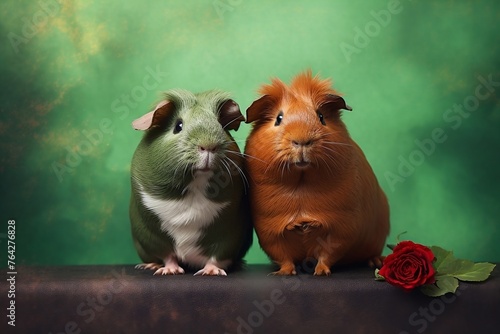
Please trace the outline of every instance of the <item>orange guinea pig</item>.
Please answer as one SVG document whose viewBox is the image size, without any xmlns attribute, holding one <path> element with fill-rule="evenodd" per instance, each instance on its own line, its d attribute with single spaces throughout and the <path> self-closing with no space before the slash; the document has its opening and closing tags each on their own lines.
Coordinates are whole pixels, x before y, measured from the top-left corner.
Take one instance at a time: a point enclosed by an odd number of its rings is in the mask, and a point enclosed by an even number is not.
<svg viewBox="0 0 500 334">
<path fill-rule="evenodd" d="M 315 77 L 308 71 L 295 77 L 290 86 L 277 79 L 273 79 L 271 85 L 263 85 L 259 91 L 263 96 L 254 102 L 247 110 L 247 123 L 254 123 L 246 143 L 245 154 L 250 186 L 251 207 L 255 228 L 261 247 L 281 269 L 273 274 L 286 275 L 296 274 L 295 265 L 317 259 L 314 275 L 330 275 L 332 265 L 339 263 L 345 264 L 365 261 L 380 267 L 383 259 L 381 255 L 389 229 L 389 207 L 387 199 L 361 149 L 351 138 L 341 118 L 341 109 L 352 110 L 334 89 L 329 88 L 332 82 Z"/>
</svg>

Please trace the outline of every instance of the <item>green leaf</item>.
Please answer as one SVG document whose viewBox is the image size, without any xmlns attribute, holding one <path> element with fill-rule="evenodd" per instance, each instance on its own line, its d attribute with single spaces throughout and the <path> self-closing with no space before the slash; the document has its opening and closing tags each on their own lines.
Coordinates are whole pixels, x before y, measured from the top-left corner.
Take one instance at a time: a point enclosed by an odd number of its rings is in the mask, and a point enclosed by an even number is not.
<svg viewBox="0 0 500 334">
<path fill-rule="evenodd" d="M 451 259 L 447 258 L 440 266 L 439 274 L 452 276 L 456 277 L 458 275 L 466 273 L 472 270 L 474 266 L 474 262 L 467 260 L 456 259 L 456 258 Z"/>
<path fill-rule="evenodd" d="M 455 293 L 459 285 L 458 279 L 454 277 L 450 276 L 439 276 L 437 277 L 436 278 L 436 285 L 447 292 Z"/>
<path fill-rule="evenodd" d="M 420 291 L 426 295 L 432 297 L 438 297 L 444 295 L 446 292 L 434 284 L 428 284 L 421 287 L 420 286 Z"/>
<path fill-rule="evenodd" d="M 379 270 L 380 269 L 376 268 L 374 273 L 375 275 L 375 280 L 380 281 L 385 281 L 385 278 L 379 274 Z"/>
<path fill-rule="evenodd" d="M 394 249 L 396 245 L 392 244 L 387 244 L 387 246 L 390 250 L 394 250 Z"/>
<path fill-rule="evenodd" d="M 454 277 L 463 281 L 472 281 L 477 282 L 486 280 L 496 265 L 489 263 L 475 263 L 468 260 L 458 259 L 454 257 L 452 252 L 437 246 L 430 246 L 436 258 L 434 263 L 434 267 L 438 275 L 442 276 L 446 275 Z"/>
<path fill-rule="evenodd" d="M 432 284 L 425 285 L 420 288 L 421 292 L 429 296 L 434 297 L 438 297 L 450 292 L 455 293 L 458 287 L 459 283 L 457 279 L 451 276 L 436 276 L 436 283 Z"/>
<path fill-rule="evenodd" d="M 434 255 L 436 259 L 434 263 L 434 268 L 440 273 L 441 273 L 443 268 L 442 267 L 443 263 L 446 263 L 455 259 L 452 252 L 444 249 L 438 246 L 431 246 L 430 248 Z"/>
<path fill-rule="evenodd" d="M 496 265 L 489 263 L 473 263 L 472 267 L 465 271 L 458 272 L 453 276 L 460 280 L 465 281 L 478 282 L 486 280 Z"/>
</svg>

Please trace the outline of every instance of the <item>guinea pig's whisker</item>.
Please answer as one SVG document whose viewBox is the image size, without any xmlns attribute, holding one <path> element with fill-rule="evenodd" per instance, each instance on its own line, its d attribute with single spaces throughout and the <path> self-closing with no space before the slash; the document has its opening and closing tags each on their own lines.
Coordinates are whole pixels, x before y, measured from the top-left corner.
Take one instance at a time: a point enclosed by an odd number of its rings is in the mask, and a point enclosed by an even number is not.
<svg viewBox="0 0 500 334">
<path fill-rule="evenodd" d="M 282 160 L 280 163 L 281 175 L 281 179 L 284 179 L 285 170 L 288 169 L 288 171 L 290 171 L 290 167 L 289 163 L 285 160 Z"/>
<path fill-rule="evenodd" d="M 282 179 L 284 176 L 284 172 L 285 174 L 286 170 L 290 171 L 290 165 L 289 160 L 288 151 L 282 152 L 278 157 L 282 163 L 283 168 L 282 173 Z"/>
<path fill-rule="evenodd" d="M 280 160 L 277 165 L 277 171 L 280 171 L 281 169 L 282 161 Z M 267 173 L 268 169 L 270 168 L 271 164 L 269 164 L 264 173 Z"/>
<path fill-rule="evenodd" d="M 285 161 L 282 173 L 282 179 L 284 179 L 285 171 L 285 167 L 288 171 L 289 173 L 290 171 L 290 165 L 287 161 L 286 163 Z"/>
<path fill-rule="evenodd" d="M 281 161 L 278 167 L 280 168 L 277 170 L 281 171 L 281 179 L 283 179 L 285 167 L 285 163 L 282 161 Z"/>
<path fill-rule="evenodd" d="M 245 185 L 245 190 L 248 186 L 249 188 L 249 182 L 245 174 L 241 168 L 233 161 L 231 159 L 227 158 L 229 162 L 233 164 L 238 172 L 238 173 L 241 177 L 243 182 Z"/>
<path fill-rule="evenodd" d="M 240 149 L 240 146 L 245 144 L 246 143 L 246 139 L 241 139 L 243 140 L 233 140 L 225 142 L 229 145 L 230 144 L 236 144 Z"/>
<path fill-rule="evenodd" d="M 243 153 L 239 152 L 240 151 L 235 151 L 226 149 L 225 151 L 226 153 L 230 153 L 235 155 L 242 156 L 243 158 Z"/>
<path fill-rule="evenodd" d="M 324 163 L 327 168 L 329 173 L 330 173 L 333 177 L 334 173 L 330 165 L 324 157 L 320 156 L 319 157 Z"/>
<path fill-rule="evenodd" d="M 275 168 L 279 171 L 281 168 L 281 164 L 282 166 L 283 160 L 281 159 L 278 158 L 280 157 L 276 157 L 269 165 L 267 169 L 266 170 L 266 171 L 271 167 L 276 165 L 277 167 Z"/>
<path fill-rule="evenodd" d="M 286 159 L 283 158 L 281 152 L 281 150 L 277 150 L 277 154 L 278 153 L 267 165 L 267 167 L 265 171 L 264 170 L 264 174 L 266 174 L 270 168 L 277 165 L 276 171 L 277 170 L 278 172 L 281 168 L 282 163 L 286 162 Z"/>
<path fill-rule="evenodd" d="M 328 151 L 336 154 L 340 154 L 341 155 L 342 153 L 337 151 L 334 149 L 325 145 L 324 145 L 322 146 L 321 147 L 321 148 Z"/>
<path fill-rule="evenodd" d="M 341 159 L 338 159 L 338 160 L 332 157 L 329 157 L 329 160 L 334 167 L 337 168 L 342 168 Z"/>
<path fill-rule="evenodd" d="M 236 144 L 238 143 L 234 140 L 226 140 L 224 143 L 225 146 L 229 146 L 231 144 Z"/>
<path fill-rule="evenodd" d="M 236 153 L 246 158 L 249 158 L 257 160 L 266 164 L 267 164 L 269 163 L 265 161 L 254 156 L 247 154 L 243 152 L 235 152 L 227 150 L 229 151 L 227 152 Z"/>
<path fill-rule="evenodd" d="M 264 172 L 264 174 L 268 174 L 267 173 L 272 164 L 268 164 Z"/>
<path fill-rule="evenodd" d="M 230 172 L 229 166 L 230 167 L 226 161 L 227 157 L 224 157 L 224 158 L 220 160 L 220 166 L 221 164 L 228 173 L 228 174 L 232 174 Z"/>
<path fill-rule="evenodd" d="M 325 144 L 339 145 L 346 146 L 352 146 L 351 144 L 338 142 L 330 141 L 324 141 Z"/>
<path fill-rule="evenodd" d="M 174 178 L 174 180 L 177 176 L 177 174 L 178 172 L 185 173 L 187 166 L 184 164 L 185 165 L 179 164 L 175 169 L 173 174 Z M 181 167 L 183 167 L 183 170 L 181 170 Z M 182 174 L 181 177 L 182 179 Z"/>
<path fill-rule="evenodd" d="M 221 165 L 224 167 L 228 174 L 230 179 L 231 184 L 233 184 L 233 180 L 232 175 L 230 169 L 230 165 L 229 167 L 228 163 L 224 160 L 228 158 L 223 158 L 225 159 L 220 160 Z"/>
<path fill-rule="evenodd" d="M 235 162 L 230 159 L 228 159 L 230 163 L 234 165 L 236 169 L 236 170 L 242 179 L 242 180 L 246 186 L 249 186 L 249 183 L 247 178 L 245 174 L 241 168 L 241 167 L 236 164 Z"/>
<path fill-rule="evenodd" d="M 238 120 L 238 118 L 234 118 L 234 119 L 227 123 L 223 128 L 224 129 L 229 125 L 234 122 Z"/>
<path fill-rule="evenodd" d="M 239 140 L 234 139 L 230 141 L 227 142 L 231 143 L 235 143 L 246 142 L 246 139 L 237 139 Z"/>
</svg>

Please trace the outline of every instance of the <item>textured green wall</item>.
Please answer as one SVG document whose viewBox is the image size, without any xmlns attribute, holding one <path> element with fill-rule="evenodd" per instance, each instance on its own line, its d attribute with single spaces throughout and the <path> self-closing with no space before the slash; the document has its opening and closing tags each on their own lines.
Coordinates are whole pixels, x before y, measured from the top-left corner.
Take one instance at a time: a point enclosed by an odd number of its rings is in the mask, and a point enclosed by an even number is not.
<svg viewBox="0 0 500 334">
<path fill-rule="evenodd" d="M 244 111 L 257 96 L 257 87 L 274 75 L 286 81 L 305 68 L 332 78 L 354 111 L 343 115 L 352 135 L 365 152 L 389 198 L 392 210 L 392 243 L 400 232 L 407 231 L 406 238 L 455 250 L 456 255 L 474 260 L 500 261 L 499 199 L 500 141 L 500 42 L 499 37 L 500 5 L 499 1 L 433 1 L 388 0 L 262 1 L 239 0 L 173 1 L 105 1 L 7 0 L 0 3 L 1 157 L 1 216 L 0 247 L 6 247 L 7 220 L 16 219 L 17 263 L 41 264 L 138 263 L 129 232 L 128 209 L 130 160 L 141 134 L 132 130 L 131 121 L 149 110 L 164 89 L 181 88 L 196 91 L 218 88 L 230 91 Z M 255 263 L 268 261 L 256 242 L 246 259 Z M 245 125 L 235 136 L 243 144 L 250 127 Z"/>
</svg>

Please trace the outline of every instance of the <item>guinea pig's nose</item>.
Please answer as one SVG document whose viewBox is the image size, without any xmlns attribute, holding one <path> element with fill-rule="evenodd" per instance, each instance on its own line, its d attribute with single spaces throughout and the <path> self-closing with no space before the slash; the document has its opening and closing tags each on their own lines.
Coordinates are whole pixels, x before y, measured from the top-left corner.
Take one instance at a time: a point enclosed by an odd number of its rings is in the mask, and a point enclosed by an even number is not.
<svg viewBox="0 0 500 334">
<path fill-rule="evenodd" d="M 203 151 L 214 152 L 217 150 L 217 145 L 200 145 L 198 146 L 199 150 L 203 152 Z"/>
<path fill-rule="evenodd" d="M 306 146 L 311 146 L 313 142 L 312 140 L 292 140 L 292 144 L 293 146 L 298 148 L 299 147 Z"/>
</svg>

